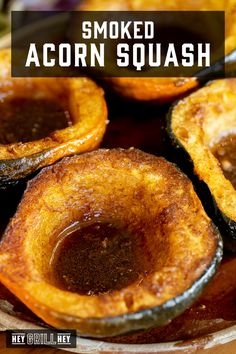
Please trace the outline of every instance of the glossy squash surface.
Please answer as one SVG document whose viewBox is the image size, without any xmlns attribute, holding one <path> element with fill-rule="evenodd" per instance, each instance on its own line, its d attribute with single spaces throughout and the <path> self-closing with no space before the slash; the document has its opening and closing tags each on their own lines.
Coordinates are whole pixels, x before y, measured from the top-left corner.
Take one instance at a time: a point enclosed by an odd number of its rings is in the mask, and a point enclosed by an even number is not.
<svg viewBox="0 0 236 354">
<path fill-rule="evenodd" d="M 34 312 L 47 323 L 59 328 L 77 328 L 82 335 L 97 336 L 110 336 L 163 325 L 181 313 L 196 299 L 215 272 L 221 258 L 222 246 L 220 235 L 206 214 L 189 179 L 172 164 L 161 158 L 155 157 L 134 149 L 126 150 L 116 149 L 114 150 L 101 150 L 64 159 L 60 162 L 44 169 L 29 184 L 16 213 L 3 236 L 0 246 L 0 281 Z"/>
<path fill-rule="evenodd" d="M 179 151 L 179 158 L 181 155 L 181 149 L 185 151 L 187 159 L 191 161 L 192 168 L 194 172 L 205 187 L 202 196 L 203 200 L 210 211 L 211 216 L 220 228 L 225 239 L 225 245 L 232 250 L 236 250 L 236 205 L 235 172 L 236 164 L 235 160 L 236 144 L 236 108 L 235 104 L 236 98 L 236 79 L 222 79 L 210 83 L 205 87 L 197 91 L 188 97 L 178 102 L 170 111 L 168 121 L 168 129 L 173 143 Z M 186 166 L 187 160 L 183 160 L 182 167 Z"/>
<path fill-rule="evenodd" d="M 11 54 L 10 50 L 0 50 L 0 94 L 1 100 L 0 105 L 6 105 L 6 113 L 0 106 L 1 114 L 6 116 L 5 121 L 5 125 L 11 123 L 6 121 L 9 115 L 10 106 L 19 105 L 19 100 L 24 100 L 24 102 L 31 100 L 32 106 L 43 105 L 46 100 L 59 105 L 70 115 L 70 123 L 68 127 L 52 131 L 49 135 L 33 141 L 16 141 L 8 143 L 0 143 L 0 186 L 3 187 L 9 184 L 15 183 L 19 180 L 28 176 L 38 169 L 51 164 L 65 156 L 83 152 L 95 149 L 100 143 L 106 128 L 107 118 L 107 110 L 105 101 L 103 95 L 103 90 L 96 85 L 93 81 L 87 78 L 11 78 Z M 29 113 L 22 122 L 23 127 L 16 124 L 18 122 L 12 123 L 10 135 L 17 133 L 17 129 L 24 129 L 24 124 L 26 125 L 31 118 Z M 1 128 L 1 136 L 4 136 L 4 127 L 1 116 L 0 126 Z M 56 119 L 57 116 L 50 117 L 47 119 Z M 49 110 L 48 105 L 45 105 L 45 110 Z M 37 124 L 31 130 L 37 129 Z M 43 108 L 39 107 L 42 113 Z M 16 104 L 13 102 L 18 100 Z"/>
</svg>

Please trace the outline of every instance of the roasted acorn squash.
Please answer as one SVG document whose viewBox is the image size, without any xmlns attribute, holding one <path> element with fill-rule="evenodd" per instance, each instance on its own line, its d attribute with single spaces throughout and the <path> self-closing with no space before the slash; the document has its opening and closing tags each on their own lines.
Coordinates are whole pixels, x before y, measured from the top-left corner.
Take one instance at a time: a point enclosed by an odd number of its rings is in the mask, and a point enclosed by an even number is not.
<svg viewBox="0 0 236 354">
<path fill-rule="evenodd" d="M 24 125 L 29 124 L 30 114 L 20 123 L 14 119 L 14 123 L 8 122 L 9 113 L 12 105 L 18 107 L 20 100 L 32 100 L 32 106 L 38 105 L 41 110 L 40 106 L 44 105 L 43 101 L 48 100 L 56 104 L 60 104 L 64 110 L 68 110 L 70 115 L 70 126 L 53 131 L 47 136 L 37 140 L 21 142 L 22 140 L 10 143 L 0 143 L 0 186 L 2 187 L 16 182 L 32 173 L 36 170 L 44 166 L 51 164 L 65 156 L 83 152 L 96 148 L 99 144 L 105 131 L 107 116 L 106 104 L 103 95 L 103 90 L 97 86 L 94 82 L 86 78 L 11 78 L 11 55 L 10 50 L 2 50 L 0 53 L 0 95 L 1 97 L 0 108 L 1 115 L 0 120 L 0 138 L 8 134 L 10 137 L 21 130 L 24 138 Z M 7 132 L 3 131 L 5 125 L 11 125 L 11 130 Z M 32 127 L 32 131 L 38 126 L 36 125 Z M 47 118 L 52 120 L 57 116 Z M 46 103 L 45 110 L 49 109 Z M 17 99 L 18 103 L 14 103 Z M 14 116 L 16 108 L 14 108 Z M 6 107 L 5 112 L 3 107 Z"/>
<path fill-rule="evenodd" d="M 225 245 L 232 250 L 236 250 L 236 186 L 235 182 L 236 172 L 236 161 L 235 157 L 236 149 L 236 79 L 222 79 L 211 83 L 174 105 L 169 114 L 168 121 L 168 129 L 173 143 L 178 149 L 179 161 L 182 162 L 182 168 L 189 166 L 203 183 L 195 183 L 198 189 L 206 208 L 225 237 Z M 185 155 L 190 162 L 190 165 L 182 157 L 181 151 L 185 150 Z"/>
<path fill-rule="evenodd" d="M 221 11 L 225 11 L 225 20 L 226 24 L 225 33 L 226 40 L 225 43 L 225 53 L 227 54 L 236 48 L 236 14 L 235 10 L 236 4 L 236 0 L 200 0 L 196 1 L 190 0 L 185 1 L 181 0 L 170 0 L 166 1 L 154 0 L 138 0 L 125 0 L 118 2 L 114 2 L 106 0 L 99 1 L 95 0 L 83 0 L 78 7 L 78 10 L 119 11 L 176 11 L 199 11 L 204 10 Z M 162 103 L 173 101 L 185 93 L 196 88 L 199 84 L 197 78 L 143 78 L 115 77 L 105 79 L 117 93 L 130 99 L 145 101 L 154 101 Z"/>
<path fill-rule="evenodd" d="M 127 150 L 99 150 L 78 156 L 66 158 L 54 165 L 44 169 L 30 182 L 14 217 L 7 228 L 0 245 L 0 281 L 40 317 L 47 323 L 59 328 L 77 328 L 82 335 L 98 336 L 108 336 L 163 325 L 182 312 L 192 303 L 212 277 L 221 258 L 222 244 L 220 235 L 206 214 L 188 178 L 172 164 L 163 159 L 133 149 Z"/>
</svg>

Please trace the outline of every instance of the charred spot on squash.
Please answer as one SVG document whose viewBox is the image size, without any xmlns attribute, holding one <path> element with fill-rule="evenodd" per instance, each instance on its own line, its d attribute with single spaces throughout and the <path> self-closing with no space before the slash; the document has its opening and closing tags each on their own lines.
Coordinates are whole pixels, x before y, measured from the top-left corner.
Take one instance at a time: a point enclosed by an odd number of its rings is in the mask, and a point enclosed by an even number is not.
<svg viewBox="0 0 236 354">
<path fill-rule="evenodd" d="M 92 150 L 99 145 L 105 131 L 107 120 L 107 109 L 102 90 L 94 82 L 87 78 L 11 78 L 11 53 L 9 49 L 0 51 L 0 116 L 0 189 L 25 178 L 40 168 L 51 164 L 65 156 Z"/>
<path fill-rule="evenodd" d="M 222 246 L 219 234 L 206 214 L 188 178 L 173 165 L 165 160 L 134 149 L 127 150 L 115 149 L 113 150 L 99 150 L 89 153 L 64 159 L 53 166 L 45 168 L 29 184 L 15 216 L 11 221 L 3 237 L 0 248 L 0 281 L 17 296 L 34 312 L 47 323 L 59 328 L 77 328 L 82 335 L 98 336 L 110 336 L 163 325 L 182 312 L 193 302 L 214 274 L 221 258 Z"/>
<path fill-rule="evenodd" d="M 235 177 L 236 162 L 235 158 L 236 146 L 236 109 L 235 105 L 236 95 L 236 81 L 234 78 L 214 81 L 177 103 L 170 111 L 168 118 L 168 129 L 173 143 L 179 150 L 183 150 L 185 157 L 191 161 L 192 168 L 197 176 L 201 183 L 197 182 L 197 187 L 204 203 L 210 215 L 218 226 L 225 237 L 225 246 L 232 250 L 236 250 L 236 192 L 235 188 L 236 184 Z M 182 164 L 186 164 L 186 158 Z"/>
</svg>

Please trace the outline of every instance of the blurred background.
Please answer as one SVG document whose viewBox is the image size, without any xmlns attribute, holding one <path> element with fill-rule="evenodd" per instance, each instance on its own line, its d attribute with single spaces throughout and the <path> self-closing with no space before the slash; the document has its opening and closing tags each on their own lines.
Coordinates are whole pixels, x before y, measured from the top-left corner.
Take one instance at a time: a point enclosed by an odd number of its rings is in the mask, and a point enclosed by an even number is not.
<svg viewBox="0 0 236 354">
<path fill-rule="evenodd" d="M 10 15 L 11 11 L 34 10 L 72 10 L 79 1 L 80 0 L 0 0 L 0 37 L 9 31 L 10 31 Z"/>
</svg>

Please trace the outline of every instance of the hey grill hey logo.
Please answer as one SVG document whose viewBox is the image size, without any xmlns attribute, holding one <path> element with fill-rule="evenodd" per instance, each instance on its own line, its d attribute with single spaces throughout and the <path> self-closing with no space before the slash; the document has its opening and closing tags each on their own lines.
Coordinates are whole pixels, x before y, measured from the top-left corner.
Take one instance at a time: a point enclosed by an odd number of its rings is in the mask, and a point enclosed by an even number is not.
<svg viewBox="0 0 236 354">
<path fill-rule="evenodd" d="M 26 347 L 45 347 L 52 346 L 58 348 L 76 348 L 76 330 L 53 330 L 47 329 L 49 330 L 10 330 L 6 331 L 6 347 Z"/>
</svg>

